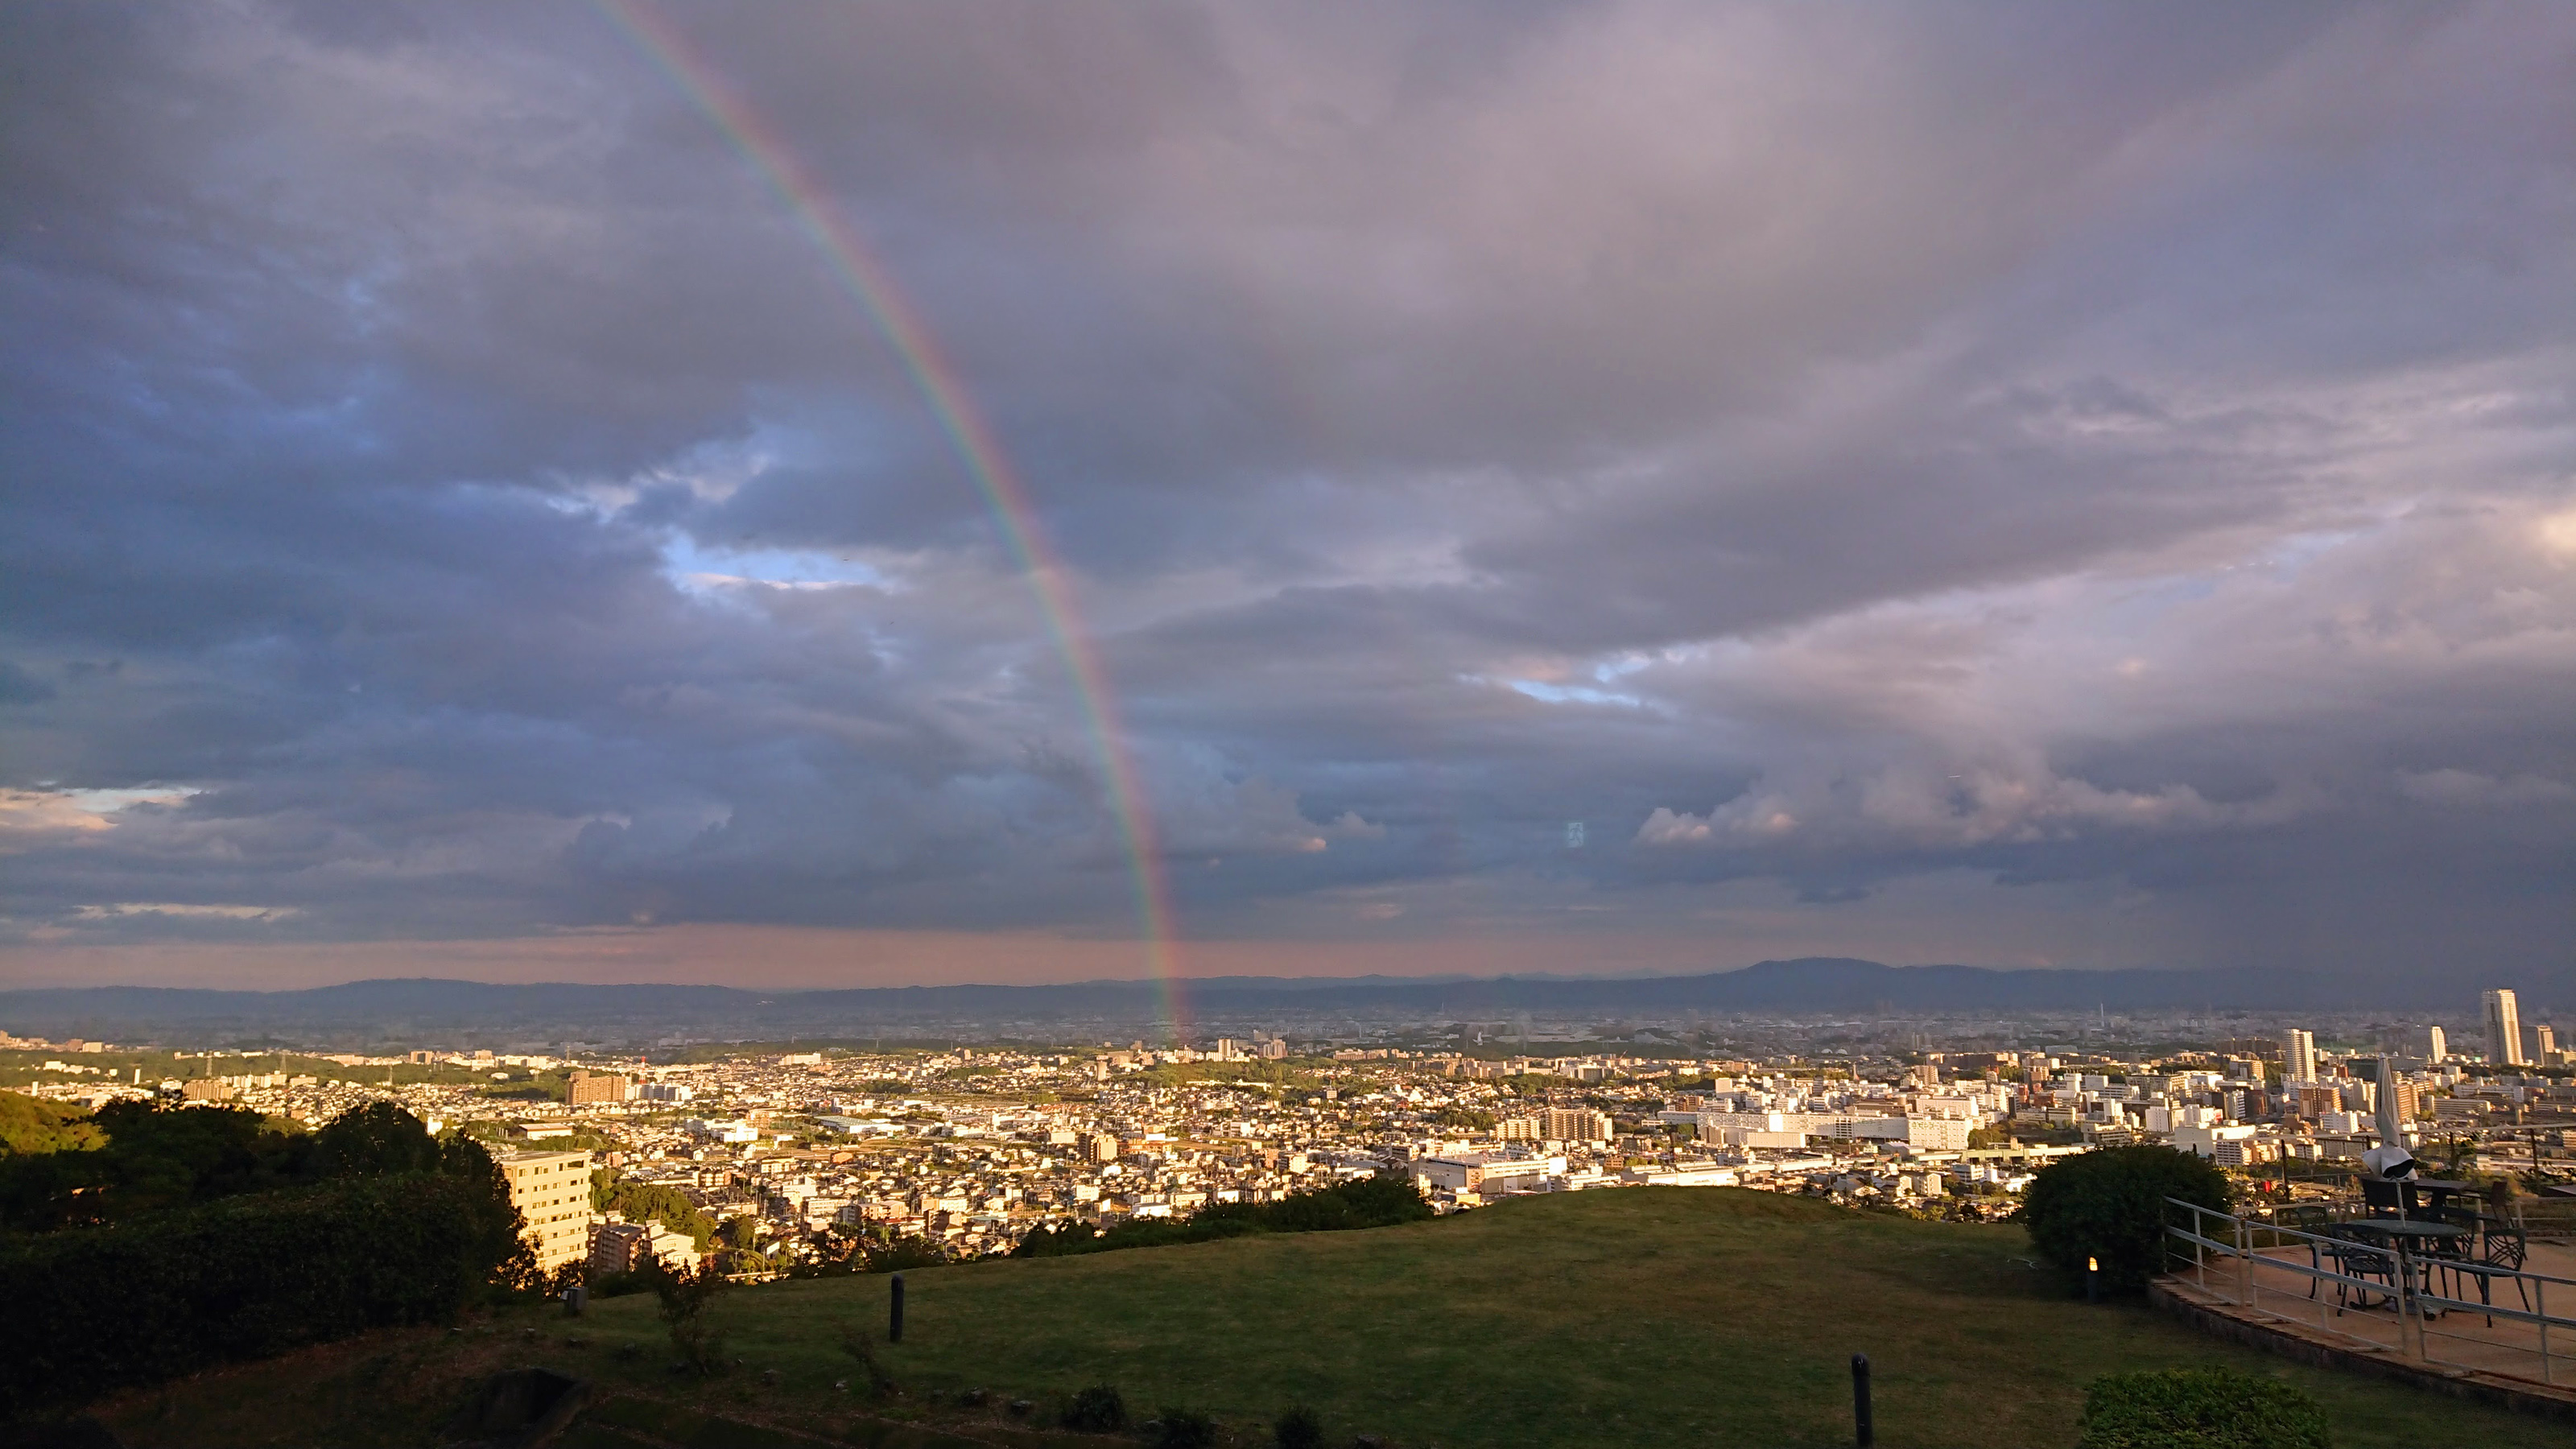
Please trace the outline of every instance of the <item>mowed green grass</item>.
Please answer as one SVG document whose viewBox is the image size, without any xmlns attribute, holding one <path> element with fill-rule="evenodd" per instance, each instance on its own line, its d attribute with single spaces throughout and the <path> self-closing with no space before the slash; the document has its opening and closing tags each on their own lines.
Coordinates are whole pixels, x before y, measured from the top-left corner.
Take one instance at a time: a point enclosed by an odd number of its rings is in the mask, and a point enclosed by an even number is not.
<svg viewBox="0 0 2576 1449">
<path fill-rule="evenodd" d="M 2033 1269 L 2019 1228 L 1923 1223 L 1746 1190 L 1634 1189 L 1537 1198 L 1405 1228 L 1270 1237 L 1047 1260 L 993 1262 L 909 1273 L 907 1339 L 879 1353 L 909 1394 L 977 1387 L 1052 1404 L 1085 1384 L 1114 1383 L 1133 1407 L 1190 1406 L 1252 1435 L 1294 1402 L 1320 1409 L 1338 1442 L 1365 1431 L 1408 1445 L 1826 1446 L 1851 1442 L 1849 1356 L 1865 1351 L 1873 1363 L 1879 1443 L 1890 1446 L 2070 1446 L 2086 1383 L 2105 1371 L 2220 1363 L 2297 1382 L 2326 1405 L 2339 1446 L 2561 1443 L 2566 1429 L 2414 1388 L 2309 1368 L 2206 1338 L 2137 1304 L 2093 1307 L 2071 1298 L 2058 1275 Z M 865 1278 L 781 1282 L 728 1294 L 718 1311 L 749 1374 L 777 1369 L 774 1408 L 820 1398 L 853 1368 L 836 1346 L 838 1324 L 856 1323 L 882 1338 L 888 1280 Z M 547 1355 L 600 1380 L 671 1394 L 651 1298 L 599 1302 L 584 1327 L 597 1346 Z M 647 1344 L 654 1363 L 621 1368 L 607 1349 L 627 1338 Z M 743 1398 L 741 1377 L 702 1392 Z"/>
</svg>

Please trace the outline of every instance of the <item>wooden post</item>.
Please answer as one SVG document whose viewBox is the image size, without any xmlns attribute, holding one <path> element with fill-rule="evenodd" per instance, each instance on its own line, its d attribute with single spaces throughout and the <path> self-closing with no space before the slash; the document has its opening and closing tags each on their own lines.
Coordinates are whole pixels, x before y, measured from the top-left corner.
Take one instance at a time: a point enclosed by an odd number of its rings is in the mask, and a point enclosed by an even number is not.
<svg viewBox="0 0 2576 1449">
<path fill-rule="evenodd" d="M 888 1343 L 901 1343 L 903 1336 L 905 1300 L 905 1281 L 901 1272 L 891 1275 L 890 1310 L 888 1336 Z"/>
<path fill-rule="evenodd" d="M 1851 1361 L 1853 1385 L 1856 1443 L 1859 1449 L 1870 1449 L 1874 1442 L 1874 1426 L 1871 1397 L 1870 1364 L 1866 1354 L 1853 1354 Z"/>
</svg>

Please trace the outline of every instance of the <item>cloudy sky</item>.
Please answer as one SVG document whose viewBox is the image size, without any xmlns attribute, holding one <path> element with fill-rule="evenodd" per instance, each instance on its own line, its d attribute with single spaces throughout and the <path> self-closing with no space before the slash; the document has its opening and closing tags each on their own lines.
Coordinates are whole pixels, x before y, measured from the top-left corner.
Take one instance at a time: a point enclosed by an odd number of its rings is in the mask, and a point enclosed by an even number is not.
<svg viewBox="0 0 2576 1449">
<path fill-rule="evenodd" d="M 859 983 L 1144 975 L 1136 881 L 1103 744 L 1007 528 L 815 227 L 858 237 L 1025 485 L 1033 529 L 1108 684 L 1191 972 L 1688 970 L 1807 952 L 1977 964 L 2331 969 L 2537 984 L 2576 964 L 2576 7 L 2334 6 L 914 3 L 361 7 L 235 2 L 176 7 L 20 4 L 0 25 L 0 981 L 282 985 L 390 974 Z"/>
</svg>

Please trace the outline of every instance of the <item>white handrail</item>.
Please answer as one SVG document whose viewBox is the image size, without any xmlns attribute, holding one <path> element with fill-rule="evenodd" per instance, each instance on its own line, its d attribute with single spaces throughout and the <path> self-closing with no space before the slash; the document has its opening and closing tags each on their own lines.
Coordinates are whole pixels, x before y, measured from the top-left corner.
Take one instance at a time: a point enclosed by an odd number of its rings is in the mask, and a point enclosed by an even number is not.
<svg viewBox="0 0 2576 1449">
<path fill-rule="evenodd" d="M 2167 1197 L 2168 1206 L 2190 1211 L 2190 1226 L 2168 1222 L 2167 1238 L 2191 1243 L 2195 1280 L 2204 1295 L 2260 1313 L 2257 1266 L 2311 1280 L 2308 1296 L 2318 1302 L 2320 1328 L 2363 1342 L 2374 1342 L 2366 1336 L 2326 1325 L 2324 1303 L 2315 1285 L 2330 1282 L 2339 1285 L 2339 1302 L 2353 1291 L 2393 1300 L 2397 1309 L 2400 1352 L 2426 1362 L 2454 1362 L 2434 1359 L 2429 1340 L 2433 1336 L 2470 1342 L 2467 1336 L 2434 1328 L 2433 1319 L 2449 1311 L 2535 1326 L 2542 1384 L 2555 1384 L 2551 1328 L 2576 1328 L 2576 1320 L 2547 1312 L 2547 1286 L 2576 1287 L 2576 1279 L 2464 1259 L 2427 1257 L 2393 1240 L 2385 1246 L 2331 1233 L 2317 1233 Z M 2474 1301 L 2433 1291 L 2434 1273 L 2475 1274 L 2486 1290 Z M 2322 1266 L 2329 1261 L 2346 1264 L 2357 1254 L 2382 1254 L 2390 1271 L 2383 1278 L 2342 1272 Z M 2212 1287 L 2207 1272 L 2209 1254 L 2214 1251 L 2236 1259 L 2233 1290 Z M 2268 1255 L 2263 1250 L 2302 1245 L 2310 1249 L 2310 1264 Z M 2515 1285 L 2514 1302 L 2497 1303 L 2498 1288 Z M 2477 1339 L 2490 1347 L 2527 1352 L 2518 1345 Z M 2257 1246 L 2257 1236 L 2267 1232 L 2271 1240 Z M 2562 1293 L 2562 1303 L 2576 1297 Z"/>
</svg>

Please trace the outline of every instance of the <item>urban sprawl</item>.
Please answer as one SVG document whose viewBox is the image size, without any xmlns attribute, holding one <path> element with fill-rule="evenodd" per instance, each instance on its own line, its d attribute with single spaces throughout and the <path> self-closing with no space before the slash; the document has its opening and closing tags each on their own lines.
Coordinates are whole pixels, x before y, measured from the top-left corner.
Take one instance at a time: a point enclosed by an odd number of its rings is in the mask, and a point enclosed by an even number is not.
<svg viewBox="0 0 2576 1449">
<path fill-rule="evenodd" d="M 2495 990 L 2457 1027 L 2361 1020 L 2288 1024 L 2115 1018 L 1902 1024 L 1862 1022 L 1345 1023 L 1158 1047 L 1141 1040 L 758 1051 L 717 1046 L 408 1049 L 399 1053 L 188 1052 L 0 1037 L 0 1066 L 37 1096 L 91 1107 L 133 1097 L 228 1103 L 310 1125 L 384 1099 L 494 1146 L 542 1268 L 693 1267 L 714 1247 L 744 1272 L 785 1271 L 868 1243 L 915 1239 L 960 1258 L 1007 1252 L 1034 1228 L 1183 1217 L 1210 1203 L 1267 1201 L 1356 1177 L 1403 1174 L 1445 1214 L 1524 1194 L 1656 1185 L 1752 1187 L 1924 1215 L 1999 1219 L 2048 1159 L 2121 1143 L 2168 1142 L 2292 1197 L 2375 1146 L 2383 1093 L 2418 1156 L 2466 1170 L 2540 1175 L 2562 1168 L 2576 1139 L 2575 1057 L 2546 1025 L 2523 1025 L 2513 991 Z"/>
</svg>

